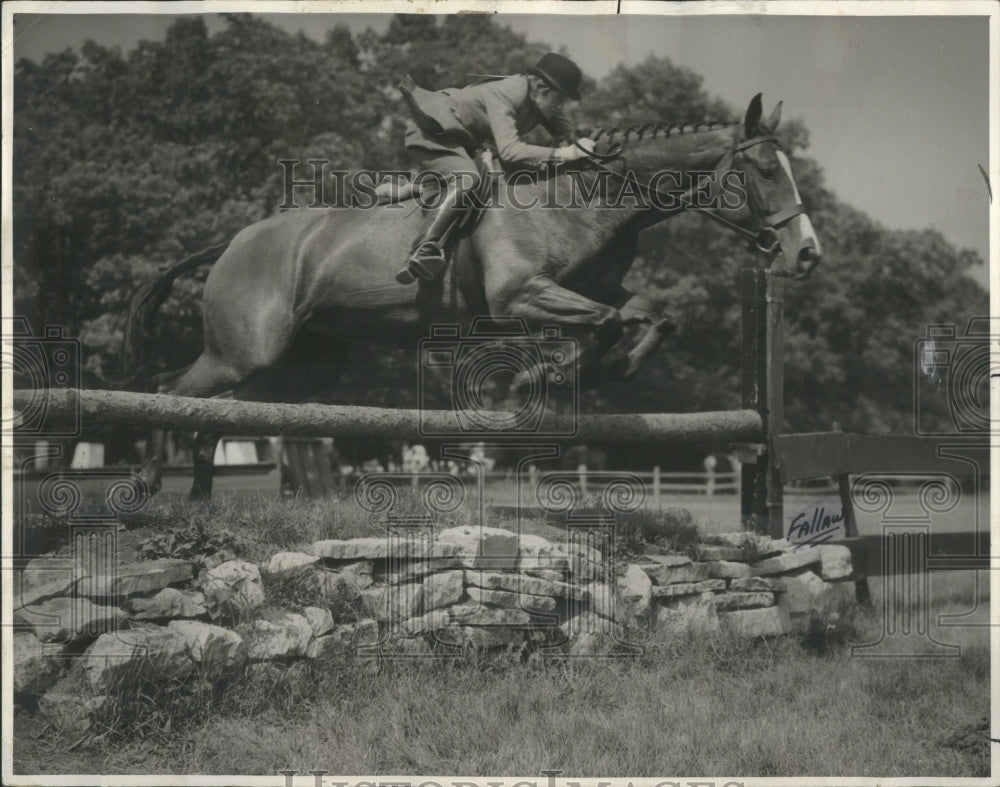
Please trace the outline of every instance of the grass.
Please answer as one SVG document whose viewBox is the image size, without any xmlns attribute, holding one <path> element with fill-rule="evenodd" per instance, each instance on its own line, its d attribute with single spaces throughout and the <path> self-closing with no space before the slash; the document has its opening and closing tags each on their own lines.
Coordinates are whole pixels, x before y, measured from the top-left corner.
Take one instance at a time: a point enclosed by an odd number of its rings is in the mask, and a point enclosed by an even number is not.
<svg viewBox="0 0 1000 787">
<path fill-rule="evenodd" d="M 455 659 L 373 663 L 342 656 L 323 661 L 251 666 L 248 672 L 210 691 L 196 677 L 184 684 L 157 685 L 132 675 L 122 679 L 104 716 L 101 737 L 82 747 L 26 709 L 16 709 L 14 750 L 17 773 L 140 773 L 275 774 L 284 769 L 325 769 L 332 773 L 536 774 L 551 767 L 570 777 L 663 776 L 673 774 L 772 776 L 988 776 L 990 766 L 987 736 L 990 692 L 989 628 L 956 628 L 934 631 L 939 640 L 962 644 L 960 659 L 852 659 L 849 644 L 877 641 L 882 630 L 879 582 L 873 582 L 874 605 L 820 622 L 805 636 L 750 643 L 724 634 L 663 642 L 634 631 L 643 649 L 640 658 L 562 661 L 534 659 L 525 664 Z M 173 503 L 148 509 L 121 542 L 137 546 L 152 533 L 196 523 L 211 536 L 226 536 L 239 557 L 260 562 L 279 549 L 298 549 L 316 539 L 384 534 L 384 515 L 368 515 L 350 501 L 217 501 L 210 504 Z M 692 538 L 684 526 L 636 521 L 631 544 L 647 536 L 681 546 Z M 930 619 L 972 606 L 966 593 L 943 587 Z M 541 520 L 528 520 L 523 530 L 559 539 L 564 533 Z M 444 519 L 443 526 L 476 522 L 475 512 L 463 507 Z M 404 496 L 399 505 L 419 505 Z"/>
<path fill-rule="evenodd" d="M 459 662 L 386 663 L 380 671 L 354 660 L 322 664 L 299 664 L 256 671 L 253 680 L 233 680 L 218 698 L 195 694 L 199 701 L 185 707 L 162 696 L 143 706 L 157 723 L 132 719 L 127 733 L 100 741 L 86 756 L 99 755 L 98 773 L 170 772 L 273 774 L 283 769 L 327 769 L 333 773 L 533 774 L 550 767 L 578 777 L 651 776 L 682 773 L 710 775 L 919 776 L 984 776 L 989 774 L 988 743 L 974 728 L 988 715 L 989 653 L 985 638 L 965 634 L 962 658 L 945 661 L 851 659 L 845 645 L 834 645 L 818 656 L 794 639 L 752 643 L 720 636 L 663 644 L 649 642 L 641 659 L 497 666 Z M 67 745 L 51 731 L 32 741 L 18 735 L 15 751 L 19 764 L 45 770 L 46 755 Z M 861 639 L 871 639 L 880 628 L 869 613 L 858 620 Z"/>
<path fill-rule="evenodd" d="M 155 502 L 126 520 L 125 524 L 132 531 L 131 538 L 122 539 L 122 544 L 140 546 L 143 558 L 171 556 L 188 558 L 191 554 L 162 547 L 167 542 L 204 543 L 229 548 L 242 559 L 257 563 L 266 562 L 276 551 L 305 551 L 314 540 L 386 536 L 386 513 L 365 511 L 348 494 L 320 499 L 299 498 L 283 499 L 243 496 L 217 496 L 209 501 L 171 499 L 164 503 Z M 641 510 L 617 517 L 616 544 L 619 557 L 633 555 L 647 545 L 654 544 L 660 548 L 681 551 L 699 540 L 698 529 L 684 509 L 666 509 L 659 512 Z M 476 501 L 467 498 L 455 510 L 433 515 L 434 529 L 477 524 L 480 516 Z M 520 521 L 521 533 L 542 536 L 557 542 L 566 542 L 566 531 L 537 514 L 525 514 Z M 391 512 L 394 517 L 411 517 L 428 513 L 422 493 L 400 488 Z M 518 519 L 511 509 L 488 510 L 486 525 L 511 530 L 518 528 Z M 168 538 L 169 531 L 184 532 L 184 539 Z"/>
</svg>

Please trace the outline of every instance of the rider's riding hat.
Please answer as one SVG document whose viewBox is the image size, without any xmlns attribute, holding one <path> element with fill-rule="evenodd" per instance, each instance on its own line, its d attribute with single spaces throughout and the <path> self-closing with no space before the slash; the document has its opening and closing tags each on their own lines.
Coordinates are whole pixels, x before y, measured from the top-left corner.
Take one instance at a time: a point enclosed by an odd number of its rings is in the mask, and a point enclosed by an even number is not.
<svg viewBox="0 0 1000 787">
<path fill-rule="evenodd" d="M 582 78 L 582 73 L 579 67 L 569 59 L 556 53 L 548 53 L 541 57 L 536 66 L 528 69 L 528 73 L 539 77 L 552 87 L 573 100 L 580 100 L 579 88 Z"/>
</svg>

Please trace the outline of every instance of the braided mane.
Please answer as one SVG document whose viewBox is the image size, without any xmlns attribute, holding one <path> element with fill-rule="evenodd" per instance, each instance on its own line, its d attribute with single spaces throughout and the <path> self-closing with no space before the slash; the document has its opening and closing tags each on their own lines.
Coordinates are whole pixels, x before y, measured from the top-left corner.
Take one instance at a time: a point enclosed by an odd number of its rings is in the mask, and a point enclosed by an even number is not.
<svg viewBox="0 0 1000 787">
<path fill-rule="evenodd" d="M 590 129 L 580 129 L 576 132 L 579 137 L 588 137 L 596 142 L 605 142 L 610 144 L 616 141 L 629 142 L 634 136 L 636 140 L 649 139 L 663 138 L 694 133 L 717 130 L 733 126 L 734 122 L 712 121 L 704 122 L 669 123 L 651 123 L 638 126 L 616 127 L 598 127 Z"/>
</svg>

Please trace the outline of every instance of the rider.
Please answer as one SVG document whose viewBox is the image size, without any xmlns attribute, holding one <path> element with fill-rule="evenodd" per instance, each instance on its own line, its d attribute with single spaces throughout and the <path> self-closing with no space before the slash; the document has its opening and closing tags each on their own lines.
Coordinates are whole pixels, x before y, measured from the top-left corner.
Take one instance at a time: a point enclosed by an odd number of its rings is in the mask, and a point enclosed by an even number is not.
<svg viewBox="0 0 1000 787">
<path fill-rule="evenodd" d="M 594 148 L 593 140 L 579 139 L 576 144 L 553 148 L 528 144 L 521 138 L 540 124 L 556 139 L 568 138 L 572 129 L 562 110 L 567 100 L 578 101 L 582 72 L 569 58 L 549 52 L 524 74 L 490 77 L 461 89 L 433 92 L 418 88 L 408 75 L 399 86 L 414 118 L 406 123 L 405 146 L 421 170 L 431 170 L 445 176 L 446 191 L 438 206 L 427 214 L 423 228 L 411 250 L 405 266 L 396 277 L 399 283 L 408 284 L 419 278 L 430 281 L 438 277 L 447 265 L 441 242 L 449 226 L 465 210 L 464 195 L 478 187 L 480 178 L 470 151 L 486 143 L 494 144 L 502 163 L 542 170 L 548 162 L 570 162 L 587 156 Z"/>
</svg>

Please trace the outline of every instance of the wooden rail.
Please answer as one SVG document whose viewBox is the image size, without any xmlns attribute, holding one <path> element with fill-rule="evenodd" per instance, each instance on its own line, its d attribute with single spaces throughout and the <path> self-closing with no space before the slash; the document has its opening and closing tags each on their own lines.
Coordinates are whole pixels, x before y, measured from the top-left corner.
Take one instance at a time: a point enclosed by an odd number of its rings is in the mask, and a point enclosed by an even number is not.
<svg viewBox="0 0 1000 787">
<path fill-rule="evenodd" d="M 97 390 L 55 389 L 46 393 L 46 421 L 55 424 L 77 420 L 90 426 L 110 425 L 185 430 L 204 429 L 223 434 L 303 436 L 361 437 L 409 440 L 447 435 L 451 440 L 464 438 L 453 411 L 428 411 L 317 404 L 280 404 Z M 759 441 L 763 435 L 760 415 L 750 410 L 671 414 L 619 414 L 570 416 L 556 415 L 543 417 L 536 432 L 496 433 L 495 438 L 530 438 L 536 433 L 551 439 L 567 439 L 587 443 L 721 444 Z M 36 401 L 37 392 L 17 389 L 14 393 L 15 409 Z"/>
</svg>

